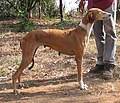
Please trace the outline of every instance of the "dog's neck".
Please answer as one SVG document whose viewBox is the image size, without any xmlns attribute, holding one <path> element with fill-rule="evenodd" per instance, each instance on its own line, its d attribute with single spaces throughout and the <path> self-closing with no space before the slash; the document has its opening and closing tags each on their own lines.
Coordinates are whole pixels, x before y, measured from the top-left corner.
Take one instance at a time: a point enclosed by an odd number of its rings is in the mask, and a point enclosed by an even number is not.
<svg viewBox="0 0 120 103">
<path fill-rule="evenodd" d="M 94 22 L 92 23 L 88 22 L 88 20 L 84 18 L 85 19 L 82 19 L 79 25 L 81 27 L 87 31 L 87 39 L 86 43 L 88 44 L 89 42 L 90 34 L 91 34 Z M 86 46 L 87 46 L 87 45 L 86 44 Z"/>
<path fill-rule="evenodd" d="M 84 24 L 82 20 L 81 21 L 79 25 L 81 27 L 87 31 L 87 35 L 89 38 L 92 31 L 93 25 L 95 23 L 90 23 Z"/>
</svg>

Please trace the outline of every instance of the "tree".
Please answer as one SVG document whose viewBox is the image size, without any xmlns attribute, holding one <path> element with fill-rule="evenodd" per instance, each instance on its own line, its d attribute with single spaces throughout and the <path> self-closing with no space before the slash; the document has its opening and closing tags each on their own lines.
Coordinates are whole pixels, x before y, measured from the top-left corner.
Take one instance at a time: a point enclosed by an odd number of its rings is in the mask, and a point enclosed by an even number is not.
<svg viewBox="0 0 120 103">
<path fill-rule="evenodd" d="M 34 14 L 33 16 L 36 15 L 36 13 L 39 18 L 40 18 L 41 15 L 48 17 L 50 17 L 50 18 L 55 16 L 59 14 L 58 9 L 59 11 L 59 9 L 56 4 L 56 0 L 0 0 L 0 13 L 1 11 L 0 18 L 2 14 L 3 15 L 5 16 L 8 15 L 8 16 L 12 14 L 13 15 L 14 15 L 18 17 L 23 16 L 24 13 L 24 17 L 28 19 L 31 17 L 32 17 L 32 14 Z"/>
<path fill-rule="evenodd" d="M 117 0 L 117 5 L 118 3 L 117 8 L 117 19 L 119 19 L 120 17 L 120 0 Z"/>
<path fill-rule="evenodd" d="M 59 6 L 60 10 L 61 21 L 63 21 L 63 14 L 62 7 L 63 9 L 62 5 L 63 7 L 62 0 L 59 0 L 60 4 Z"/>
<path fill-rule="evenodd" d="M 24 17 L 28 19 L 30 16 L 30 12 L 35 6 L 38 1 L 39 3 L 39 0 L 16 0 L 16 3 L 13 4 L 10 0 L 6 0 L 17 12 L 21 14 L 22 13 L 24 12 L 25 13 Z"/>
<path fill-rule="evenodd" d="M 9 19 L 11 17 L 15 17 L 16 16 L 15 13 L 16 15 L 16 10 L 12 8 L 12 6 L 5 0 L 0 0 L 0 20 Z M 13 0 L 10 1 L 13 2 Z"/>
</svg>

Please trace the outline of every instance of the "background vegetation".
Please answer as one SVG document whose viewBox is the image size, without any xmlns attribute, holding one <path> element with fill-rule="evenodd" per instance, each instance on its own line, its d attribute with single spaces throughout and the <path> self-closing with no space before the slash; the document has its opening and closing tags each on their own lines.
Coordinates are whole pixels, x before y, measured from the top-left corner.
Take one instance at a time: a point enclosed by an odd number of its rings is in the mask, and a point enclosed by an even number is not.
<svg viewBox="0 0 120 103">
<path fill-rule="evenodd" d="M 19 21 L 16 23 L 13 24 L 15 25 L 11 25 L 14 31 L 22 32 L 25 31 L 30 31 L 34 29 L 37 29 L 37 25 L 36 27 L 35 24 L 30 20 L 33 19 L 41 19 L 45 18 L 49 19 L 58 18 L 62 21 L 66 19 L 70 19 L 71 13 L 72 15 L 75 14 L 79 14 L 74 12 L 78 12 L 76 11 L 72 11 L 72 9 L 69 13 L 69 15 L 64 13 L 65 6 L 62 5 L 62 0 L 59 0 L 60 6 L 59 4 L 59 8 L 58 5 L 57 7 L 56 0 L 0 0 L 0 19 L 1 21 L 11 19 L 16 19 Z M 118 0 L 117 13 L 117 18 L 120 18 L 120 4 L 119 2 L 120 0 Z M 74 1 L 76 2 L 79 0 Z M 77 15 L 73 16 L 76 17 L 76 16 Z"/>
</svg>

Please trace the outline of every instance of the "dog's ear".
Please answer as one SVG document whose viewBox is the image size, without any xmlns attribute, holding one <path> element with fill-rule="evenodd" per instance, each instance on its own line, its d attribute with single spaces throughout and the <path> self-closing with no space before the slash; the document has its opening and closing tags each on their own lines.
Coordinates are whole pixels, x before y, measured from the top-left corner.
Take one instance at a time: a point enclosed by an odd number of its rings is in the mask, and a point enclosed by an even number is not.
<svg viewBox="0 0 120 103">
<path fill-rule="evenodd" d="M 94 21 L 94 15 L 92 11 L 89 11 L 87 15 L 88 22 L 93 23 Z"/>
</svg>

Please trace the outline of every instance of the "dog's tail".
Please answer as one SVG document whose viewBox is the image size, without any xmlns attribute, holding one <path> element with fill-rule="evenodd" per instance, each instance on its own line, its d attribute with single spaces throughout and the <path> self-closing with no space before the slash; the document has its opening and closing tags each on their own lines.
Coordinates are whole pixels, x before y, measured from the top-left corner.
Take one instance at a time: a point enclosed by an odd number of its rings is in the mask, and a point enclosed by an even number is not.
<svg viewBox="0 0 120 103">
<path fill-rule="evenodd" d="M 34 53 L 31 63 L 32 61 L 32 64 L 29 68 L 28 66 L 28 70 L 31 70 L 33 68 L 34 64 L 34 56 L 37 50 L 37 48 L 40 46 L 38 46 L 34 52 Z"/>
<path fill-rule="evenodd" d="M 31 70 L 33 68 L 34 64 L 34 56 L 37 50 L 37 48 L 40 46 L 38 46 L 34 52 L 34 53 L 33 57 L 31 61 L 32 64 L 29 68 L 28 66 L 28 70 Z M 22 41 L 20 41 L 20 45 L 21 49 L 23 48 L 22 45 Z"/>
<path fill-rule="evenodd" d="M 30 70 L 33 68 L 34 64 L 34 58 L 32 58 L 32 65 L 27 69 Z"/>
</svg>

